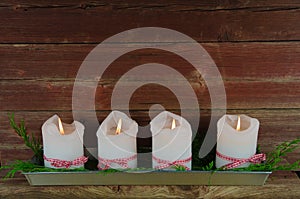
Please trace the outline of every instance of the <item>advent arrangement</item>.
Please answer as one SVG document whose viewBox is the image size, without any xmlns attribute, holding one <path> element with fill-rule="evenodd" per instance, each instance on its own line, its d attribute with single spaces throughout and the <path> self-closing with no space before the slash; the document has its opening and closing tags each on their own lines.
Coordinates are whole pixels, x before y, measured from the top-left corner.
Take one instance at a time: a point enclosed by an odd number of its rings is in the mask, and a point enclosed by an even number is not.
<svg viewBox="0 0 300 199">
<path fill-rule="evenodd" d="M 138 168 L 137 138 L 138 124 L 124 113 L 117 111 L 112 111 L 100 125 L 96 133 L 98 141 L 98 172 L 111 173 L 133 172 L 130 177 L 137 176 L 141 177 L 131 181 L 126 178 L 123 184 L 204 184 L 199 178 L 205 178 L 211 184 L 222 185 L 233 184 L 250 185 L 263 184 L 272 170 L 291 170 L 299 168 L 299 161 L 292 164 L 279 164 L 287 153 L 296 149 L 300 140 L 298 139 L 280 144 L 271 152 L 266 154 L 259 152 L 257 143 L 259 127 L 259 121 L 246 115 L 225 115 L 217 121 L 217 143 L 214 161 L 199 169 L 194 169 L 192 159 L 192 127 L 186 119 L 173 113 L 166 111 L 159 113 L 150 123 L 150 129 L 152 136 L 152 168 Z M 19 127 L 15 122 L 12 114 L 10 118 L 11 127 L 24 139 L 26 145 L 32 149 L 36 156 L 40 159 L 43 164 L 38 165 L 22 161 L 1 167 L 5 169 L 11 169 L 7 176 L 13 176 L 15 172 L 22 171 L 32 185 L 42 185 L 45 180 L 45 185 L 69 185 L 69 180 L 61 184 L 55 181 L 48 182 L 46 177 L 39 178 L 36 184 L 32 178 L 34 172 L 40 173 L 68 173 L 89 174 L 90 181 L 78 184 L 112 184 L 117 183 L 110 178 L 99 176 L 100 182 L 96 182 L 98 177 L 93 180 L 93 176 L 100 174 L 91 173 L 84 167 L 90 157 L 85 156 L 84 151 L 83 139 L 85 127 L 82 123 L 75 121 L 71 124 L 63 123 L 58 115 L 54 115 L 44 122 L 42 126 L 42 133 L 43 145 L 40 144 L 34 136 L 28 136 L 23 121 Z M 166 175 L 168 180 L 154 180 L 153 175 L 158 172 L 160 177 Z M 241 181 L 236 183 L 225 182 L 230 178 Z M 147 183 L 147 177 L 140 174 L 146 172 L 152 179 Z M 180 177 L 181 182 L 172 181 L 173 176 L 175 180 Z M 64 181 L 65 177 L 60 176 L 59 180 Z M 78 175 L 78 180 L 81 181 L 82 177 Z M 253 174 L 253 178 L 249 178 L 249 174 Z M 240 177 L 243 173 L 248 175 Z M 186 178 L 189 174 L 193 177 Z M 118 176 L 119 181 L 123 176 Z"/>
</svg>

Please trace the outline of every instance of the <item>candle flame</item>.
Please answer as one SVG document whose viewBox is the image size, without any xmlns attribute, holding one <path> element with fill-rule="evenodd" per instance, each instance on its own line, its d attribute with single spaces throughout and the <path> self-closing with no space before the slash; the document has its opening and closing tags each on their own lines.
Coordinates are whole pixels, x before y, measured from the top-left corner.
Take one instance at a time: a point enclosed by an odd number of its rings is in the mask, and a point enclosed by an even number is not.
<svg viewBox="0 0 300 199">
<path fill-rule="evenodd" d="M 241 121 L 240 120 L 240 116 L 238 116 L 238 118 L 236 130 L 239 131 L 240 131 Z"/>
<path fill-rule="evenodd" d="M 121 132 L 122 123 L 122 119 L 119 119 L 116 130 L 116 134 L 120 134 Z"/>
<path fill-rule="evenodd" d="M 174 120 L 173 118 L 171 127 L 172 131 L 175 127 L 176 128 L 175 118 Z"/>
<path fill-rule="evenodd" d="M 58 118 L 58 122 L 59 130 L 60 134 L 63 135 L 65 134 L 64 131 L 62 123 L 60 118 Z"/>
</svg>

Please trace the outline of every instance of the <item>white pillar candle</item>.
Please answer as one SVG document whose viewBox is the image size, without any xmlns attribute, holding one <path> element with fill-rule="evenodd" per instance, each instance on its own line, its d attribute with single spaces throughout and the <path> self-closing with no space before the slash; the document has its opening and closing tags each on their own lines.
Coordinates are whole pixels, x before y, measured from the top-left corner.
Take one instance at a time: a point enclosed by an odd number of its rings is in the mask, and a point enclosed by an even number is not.
<svg viewBox="0 0 300 199">
<path fill-rule="evenodd" d="M 88 159 L 84 157 L 83 142 L 84 126 L 79 122 L 75 121 L 71 124 L 59 123 L 60 119 L 57 115 L 54 115 L 45 122 L 42 126 L 43 143 L 44 157 L 44 161 L 45 167 L 54 168 L 79 168 L 84 167 L 84 163 Z"/>
<path fill-rule="evenodd" d="M 232 158 L 247 159 L 251 157 L 256 154 L 257 141 L 259 126 L 259 122 L 257 119 L 244 115 L 239 116 L 235 115 L 225 115 L 218 121 L 217 125 L 218 135 L 217 146 L 216 167 L 219 168 L 233 162 L 219 156 L 218 153 L 224 156 L 230 157 Z M 248 167 L 250 163 L 248 162 L 236 167 L 239 168 L 244 167 Z M 240 123 L 238 119 L 238 118 L 240 117 Z"/>
<path fill-rule="evenodd" d="M 152 165 L 154 169 L 174 169 L 174 166 L 184 166 L 187 170 L 191 170 L 191 162 L 192 154 L 191 150 L 192 140 L 192 130 L 190 124 L 183 118 L 166 110 L 155 117 L 150 123 L 151 127 L 152 137 Z"/>
<path fill-rule="evenodd" d="M 123 113 L 118 111 L 112 111 L 108 116 L 102 123 L 99 128 L 97 132 L 98 142 L 98 157 L 99 161 L 98 168 L 101 169 L 105 169 L 112 168 L 116 169 L 137 168 L 137 156 L 136 141 L 136 137 L 138 130 L 138 126 L 136 122 Z"/>
</svg>

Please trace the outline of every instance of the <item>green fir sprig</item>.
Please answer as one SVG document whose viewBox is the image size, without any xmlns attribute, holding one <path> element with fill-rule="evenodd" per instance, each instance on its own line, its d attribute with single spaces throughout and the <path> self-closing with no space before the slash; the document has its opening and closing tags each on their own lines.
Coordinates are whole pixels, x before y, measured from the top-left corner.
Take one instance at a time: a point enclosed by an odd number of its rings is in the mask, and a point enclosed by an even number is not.
<svg viewBox="0 0 300 199">
<path fill-rule="evenodd" d="M 10 126 L 14 129 L 17 134 L 24 140 L 25 145 L 31 149 L 37 158 L 41 161 L 43 160 L 43 154 L 42 147 L 40 139 L 36 138 L 32 133 L 30 137 L 28 134 L 25 125 L 24 120 L 21 120 L 20 124 L 19 125 L 15 122 L 14 115 L 15 114 L 11 114 L 9 117 Z"/>
<path fill-rule="evenodd" d="M 198 168 L 196 168 L 197 170 L 202 171 L 210 171 L 214 170 L 214 161 L 210 162 L 208 165 Z"/>
<path fill-rule="evenodd" d="M 241 171 L 266 171 L 295 170 L 300 169 L 300 160 L 298 160 L 293 163 L 284 163 L 286 162 L 285 158 L 288 154 L 289 153 L 294 152 L 299 146 L 300 140 L 298 137 L 297 139 L 290 141 L 283 142 L 275 147 L 275 149 L 269 153 L 267 153 L 267 159 L 263 163 L 257 164 L 252 164 L 248 167 L 244 168 L 238 168 L 232 170 Z"/>
<path fill-rule="evenodd" d="M 186 168 L 184 166 L 180 165 L 176 165 L 171 167 L 173 168 L 177 171 L 186 171 Z"/>
<path fill-rule="evenodd" d="M 9 165 L 7 165 L 0 167 L 0 170 L 4 169 L 5 170 L 9 170 L 5 177 L 3 178 L 12 178 L 18 172 L 58 172 L 62 172 L 81 171 L 89 171 L 83 168 L 65 169 L 64 168 L 60 169 L 49 168 L 31 163 L 32 162 L 18 160 L 13 163 Z"/>
</svg>

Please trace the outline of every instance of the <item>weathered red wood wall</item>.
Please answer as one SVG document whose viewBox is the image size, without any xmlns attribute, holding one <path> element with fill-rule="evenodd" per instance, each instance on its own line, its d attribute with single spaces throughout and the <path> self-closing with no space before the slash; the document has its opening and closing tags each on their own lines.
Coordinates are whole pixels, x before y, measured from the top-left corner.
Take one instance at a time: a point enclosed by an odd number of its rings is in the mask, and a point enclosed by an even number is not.
<svg viewBox="0 0 300 199">
<path fill-rule="evenodd" d="M 72 121 L 72 88 L 77 71 L 85 57 L 96 45 L 112 35 L 133 28 L 151 26 L 170 28 L 188 35 L 202 44 L 216 63 L 224 80 L 227 96 L 229 114 L 239 114 L 244 113 L 259 119 L 261 123 L 259 142 L 263 150 L 268 151 L 281 141 L 294 139 L 300 135 L 300 2 L 296 0 L 281 1 L 277 0 L 238 1 L 178 1 L 132 1 L 128 2 L 116 1 L 107 1 L 91 2 L 82 0 L 69 2 L 27 0 L 29 1 L 2 0 L 0 4 L 0 147 L 3 163 L 16 159 L 29 159 L 32 155 L 10 128 L 7 117 L 8 113 L 14 112 L 18 121 L 24 118 L 30 132 L 41 135 L 40 129 L 43 122 L 54 113 L 58 113 L 66 123 Z M 109 113 L 110 107 L 109 99 L 114 85 L 118 77 L 129 69 L 139 64 L 152 62 L 165 63 L 177 69 L 188 78 L 199 97 L 204 125 L 209 115 L 210 105 L 206 85 L 199 84 L 199 78 L 194 69 L 181 59 L 170 53 L 148 49 L 132 52 L 124 55 L 113 63 L 99 84 L 95 100 L 108 99 L 96 105 L 100 122 Z M 162 103 L 169 110 L 178 111 L 178 105 L 175 96 L 166 94 L 167 90 L 157 86 L 147 86 L 136 91 L 131 102 L 131 113 L 138 123 L 145 124 L 150 121 L 146 114 L 150 104 Z M 299 150 L 287 160 L 292 161 L 300 158 Z"/>
</svg>

